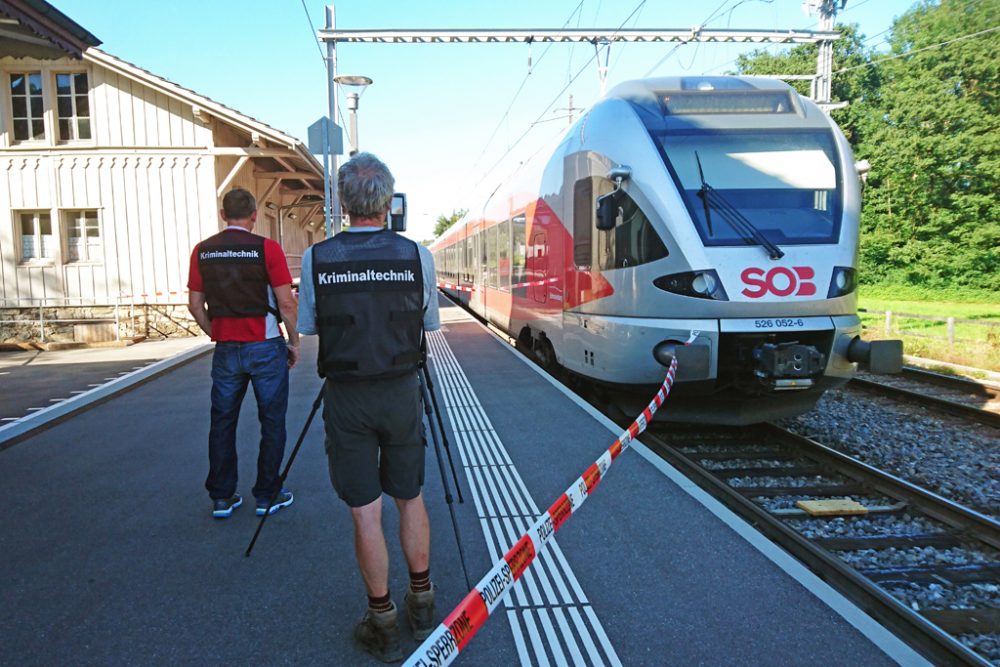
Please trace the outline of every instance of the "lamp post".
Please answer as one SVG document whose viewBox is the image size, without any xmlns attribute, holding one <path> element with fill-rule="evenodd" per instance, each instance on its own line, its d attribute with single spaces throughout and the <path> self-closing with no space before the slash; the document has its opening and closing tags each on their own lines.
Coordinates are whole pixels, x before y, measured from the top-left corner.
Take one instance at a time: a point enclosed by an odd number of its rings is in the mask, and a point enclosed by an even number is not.
<svg viewBox="0 0 1000 667">
<path fill-rule="evenodd" d="M 358 75 L 338 75 L 334 77 L 334 82 L 352 89 L 346 96 L 349 113 L 349 120 L 350 124 L 349 133 L 349 138 L 352 148 L 352 155 L 359 151 L 357 124 L 357 112 L 360 96 L 366 87 L 372 84 L 373 80 L 370 77 Z"/>
</svg>

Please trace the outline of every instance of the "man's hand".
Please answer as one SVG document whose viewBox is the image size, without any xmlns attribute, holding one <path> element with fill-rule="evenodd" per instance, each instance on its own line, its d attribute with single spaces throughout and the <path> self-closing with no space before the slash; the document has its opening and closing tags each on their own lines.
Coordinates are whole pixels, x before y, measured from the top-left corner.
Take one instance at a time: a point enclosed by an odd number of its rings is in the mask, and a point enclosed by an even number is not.
<svg viewBox="0 0 1000 667">
<path fill-rule="evenodd" d="M 288 353 L 288 366 L 290 369 L 295 367 L 299 359 L 299 346 L 290 343 L 287 345 Z"/>
</svg>

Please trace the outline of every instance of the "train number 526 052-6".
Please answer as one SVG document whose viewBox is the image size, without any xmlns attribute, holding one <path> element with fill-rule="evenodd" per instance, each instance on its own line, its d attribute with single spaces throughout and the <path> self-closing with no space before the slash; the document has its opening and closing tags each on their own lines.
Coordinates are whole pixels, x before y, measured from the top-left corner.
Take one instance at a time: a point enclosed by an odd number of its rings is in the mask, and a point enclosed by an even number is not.
<svg viewBox="0 0 1000 667">
<path fill-rule="evenodd" d="M 801 328 L 806 324 L 802 318 L 772 318 L 770 319 L 760 319 L 754 320 L 754 325 L 756 329 L 780 329 Z"/>
</svg>

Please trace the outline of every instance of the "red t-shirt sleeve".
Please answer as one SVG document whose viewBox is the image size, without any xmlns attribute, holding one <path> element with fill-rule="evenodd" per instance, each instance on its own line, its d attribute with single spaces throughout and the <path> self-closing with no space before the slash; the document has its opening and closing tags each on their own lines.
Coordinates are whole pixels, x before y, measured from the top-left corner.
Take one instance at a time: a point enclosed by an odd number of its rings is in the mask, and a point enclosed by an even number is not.
<svg viewBox="0 0 1000 667">
<path fill-rule="evenodd" d="M 292 278 L 288 267 L 286 258 L 279 244 L 275 241 L 271 239 L 265 239 L 264 244 L 265 263 L 271 286 L 276 287 L 291 284 Z"/>
<path fill-rule="evenodd" d="M 191 254 L 189 270 L 189 278 L 187 286 L 190 291 L 204 292 L 203 280 L 200 271 L 198 259 L 198 251 L 199 245 L 195 246 Z"/>
</svg>

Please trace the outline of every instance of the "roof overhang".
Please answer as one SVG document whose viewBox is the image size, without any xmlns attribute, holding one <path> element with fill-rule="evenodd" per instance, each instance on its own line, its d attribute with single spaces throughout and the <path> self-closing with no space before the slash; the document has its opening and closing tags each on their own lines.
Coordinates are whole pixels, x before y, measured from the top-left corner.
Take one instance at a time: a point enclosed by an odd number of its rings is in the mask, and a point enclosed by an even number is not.
<svg viewBox="0 0 1000 667">
<path fill-rule="evenodd" d="M 47 53 L 48 49 L 58 49 L 62 55 L 69 55 L 75 58 L 81 58 L 86 49 L 100 45 L 102 41 L 44 0 L 0 0 L 0 16 L 5 17 L 6 21 L 0 21 L 0 38 L 17 42 L 28 51 L 27 55 L 38 55 L 53 57 L 57 52 Z"/>
</svg>

